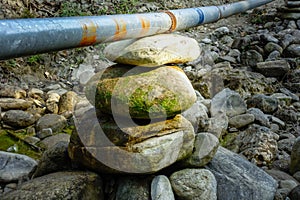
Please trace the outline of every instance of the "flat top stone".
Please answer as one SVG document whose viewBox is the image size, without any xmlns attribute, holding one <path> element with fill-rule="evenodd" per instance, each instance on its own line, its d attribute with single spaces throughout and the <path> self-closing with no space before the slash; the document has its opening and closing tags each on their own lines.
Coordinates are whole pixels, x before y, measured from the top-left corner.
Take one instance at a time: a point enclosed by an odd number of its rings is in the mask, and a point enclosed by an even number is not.
<svg viewBox="0 0 300 200">
<path fill-rule="evenodd" d="M 115 42 L 108 45 L 104 51 L 105 56 L 110 60 L 117 63 L 135 65 L 153 67 L 162 65 L 170 63 L 183 63 L 191 61 L 196 59 L 200 54 L 200 48 L 196 40 L 184 36 L 173 34 L 161 34 L 159 35 L 151 36 L 138 39 L 134 39 Z"/>
</svg>

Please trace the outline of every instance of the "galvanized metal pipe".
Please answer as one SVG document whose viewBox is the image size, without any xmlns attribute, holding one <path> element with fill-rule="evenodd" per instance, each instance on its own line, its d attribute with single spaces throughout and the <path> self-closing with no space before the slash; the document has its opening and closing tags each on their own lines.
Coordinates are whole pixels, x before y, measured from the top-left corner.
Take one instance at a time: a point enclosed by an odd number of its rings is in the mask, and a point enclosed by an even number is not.
<svg viewBox="0 0 300 200">
<path fill-rule="evenodd" d="M 208 23 L 214 22 L 221 19 L 271 2 L 275 0 L 248 0 L 224 5 L 192 8 L 164 11 L 156 13 L 131 14 L 121 15 L 90 16 L 82 17 L 46 18 L 24 19 L 12 19 L 0 20 L 0 60 L 29 55 L 85 46 L 101 43 L 115 41 L 125 39 L 136 38 L 186 29 Z"/>
</svg>

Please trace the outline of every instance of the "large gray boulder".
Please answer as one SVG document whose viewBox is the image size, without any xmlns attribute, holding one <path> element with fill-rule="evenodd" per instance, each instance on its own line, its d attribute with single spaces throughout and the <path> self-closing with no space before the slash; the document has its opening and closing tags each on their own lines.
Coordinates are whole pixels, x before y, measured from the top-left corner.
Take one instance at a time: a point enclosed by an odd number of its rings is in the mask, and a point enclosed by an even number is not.
<svg viewBox="0 0 300 200">
<path fill-rule="evenodd" d="M 232 199 L 241 200 L 239 199 L 248 200 L 260 199 L 269 200 L 273 200 L 275 195 L 276 190 L 278 186 L 277 182 L 269 175 L 261 169 L 254 165 L 237 154 L 230 151 L 222 147 L 219 147 L 218 151 L 210 163 L 205 167 L 213 173 L 216 179 L 218 184 L 217 189 L 217 193 L 218 199 L 227 200 L 234 200 Z"/>
<path fill-rule="evenodd" d="M 4 200 L 18 199 L 27 200 L 35 200 L 42 199 L 46 200 L 57 199 L 70 199 L 93 200 L 104 200 L 103 193 L 102 183 L 102 179 L 97 174 L 90 172 L 81 172 L 59 172 L 36 178 L 26 182 L 19 186 L 18 189 L 4 194 L 2 198 Z"/>
</svg>

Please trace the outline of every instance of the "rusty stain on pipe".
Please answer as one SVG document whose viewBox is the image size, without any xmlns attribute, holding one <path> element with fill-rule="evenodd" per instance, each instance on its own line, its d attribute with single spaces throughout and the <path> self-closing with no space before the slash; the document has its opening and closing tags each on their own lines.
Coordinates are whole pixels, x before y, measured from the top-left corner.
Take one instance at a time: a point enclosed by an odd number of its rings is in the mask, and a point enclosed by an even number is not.
<svg viewBox="0 0 300 200">
<path fill-rule="evenodd" d="M 141 21 L 142 28 L 140 34 L 140 35 L 144 35 L 149 31 L 150 27 L 150 21 L 142 17 L 139 17 L 140 23 Z"/>
<path fill-rule="evenodd" d="M 92 21 L 90 20 L 86 20 L 81 22 L 82 26 L 82 32 L 83 30 L 82 38 L 79 45 L 82 46 L 86 46 L 95 44 L 97 40 L 97 30 L 98 26 Z"/>
<path fill-rule="evenodd" d="M 114 36 L 113 40 L 115 41 L 123 39 L 126 35 L 127 33 L 126 26 L 126 22 L 121 19 L 118 21 L 117 19 L 113 19 L 116 25 L 115 30 L 116 30 Z"/>
</svg>

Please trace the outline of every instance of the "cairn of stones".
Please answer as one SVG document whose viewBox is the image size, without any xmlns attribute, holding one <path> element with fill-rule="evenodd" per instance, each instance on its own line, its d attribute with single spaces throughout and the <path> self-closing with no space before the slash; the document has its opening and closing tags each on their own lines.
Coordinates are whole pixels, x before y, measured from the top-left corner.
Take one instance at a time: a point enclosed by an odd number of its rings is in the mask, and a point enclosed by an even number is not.
<svg viewBox="0 0 300 200">
<path fill-rule="evenodd" d="M 72 134 L 69 149 L 69 156 L 76 162 L 94 171 L 112 173 L 154 173 L 190 156 L 194 150 L 195 130 L 191 122 L 183 117 L 181 113 L 191 108 L 197 99 L 196 93 L 184 72 L 175 65 L 195 60 L 200 54 L 200 48 L 196 40 L 175 34 L 163 34 L 135 40 L 129 40 L 112 43 L 104 50 L 107 58 L 117 63 L 93 76 L 86 87 L 86 97 L 95 106 L 78 118 L 77 123 L 77 134 Z M 87 128 L 93 130 L 91 134 L 86 132 Z"/>
</svg>

